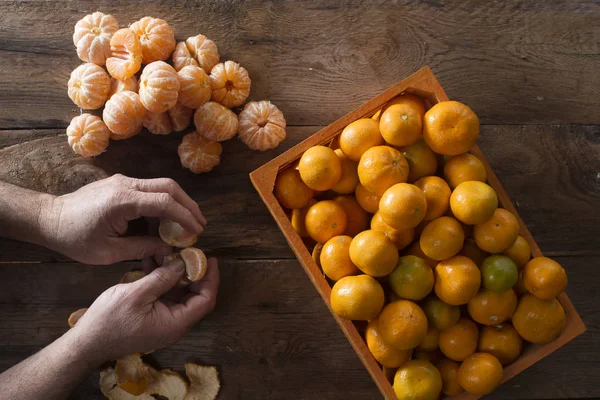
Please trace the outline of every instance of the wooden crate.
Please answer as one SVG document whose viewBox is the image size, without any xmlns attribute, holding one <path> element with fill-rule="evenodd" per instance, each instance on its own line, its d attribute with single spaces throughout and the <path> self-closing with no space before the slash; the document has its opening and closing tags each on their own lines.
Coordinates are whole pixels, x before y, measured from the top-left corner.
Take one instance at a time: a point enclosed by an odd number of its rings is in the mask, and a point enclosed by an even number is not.
<svg viewBox="0 0 600 400">
<path fill-rule="evenodd" d="M 348 124 L 358 119 L 371 116 L 393 98 L 405 92 L 415 93 L 425 99 L 428 107 L 440 101 L 447 101 L 448 98 L 429 67 L 425 67 L 334 122 L 284 153 L 251 173 L 250 178 L 257 191 L 274 218 L 299 261 L 325 303 L 330 308 L 330 297 L 331 287 L 300 237 L 295 231 L 284 211 L 273 194 L 274 184 L 278 173 L 297 161 L 308 148 L 317 145 L 329 145 Z M 558 298 L 566 313 L 566 328 L 558 339 L 544 345 L 527 345 L 519 359 L 504 368 L 503 383 L 583 333 L 586 328 L 566 293 L 562 293 Z M 385 398 L 397 399 L 388 378 L 389 371 L 384 371 L 372 356 L 360 332 L 352 321 L 343 319 L 332 313 L 337 322 Z M 517 218 L 520 224 L 522 236 L 528 241 L 533 256 L 541 256 L 542 252 L 530 233 L 489 164 L 477 145 L 469 151 L 481 159 L 487 171 L 488 182 L 495 190 L 498 196 L 500 206 L 512 212 Z M 453 399 L 476 399 L 480 397 L 464 393 Z"/>
</svg>

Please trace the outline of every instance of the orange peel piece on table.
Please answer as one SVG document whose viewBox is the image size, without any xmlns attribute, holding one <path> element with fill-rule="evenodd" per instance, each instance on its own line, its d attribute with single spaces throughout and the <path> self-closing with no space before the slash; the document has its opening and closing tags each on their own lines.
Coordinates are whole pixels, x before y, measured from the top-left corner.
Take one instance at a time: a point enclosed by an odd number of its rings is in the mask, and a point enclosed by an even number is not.
<svg viewBox="0 0 600 400">
<path fill-rule="evenodd" d="M 110 400 L 157 400 L 152 396 L 144 393 L 139 396 L 133 395 L 127 392 L 117 385 L 117 380 L 115 370 L 110 367 L 100 372 L 99 385 L 102 393 Z"/>
<path fill-rule="evenodd" d="M 216 399 L 220 389 L 220 382 L 217 368 L 214 366 L 204 366 L 192 363 L 186 363 L 185 366 L 186 375 L 190 383 L 189 391 L 186 400 L 214 400 Z"/>
</svg>

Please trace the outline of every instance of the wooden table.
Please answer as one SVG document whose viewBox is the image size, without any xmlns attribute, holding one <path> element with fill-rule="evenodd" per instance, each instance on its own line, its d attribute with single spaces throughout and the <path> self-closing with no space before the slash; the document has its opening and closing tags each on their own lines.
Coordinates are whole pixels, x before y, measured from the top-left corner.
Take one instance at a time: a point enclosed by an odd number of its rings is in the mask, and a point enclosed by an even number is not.
<svg viewBox="0 0 600 400">
<path fill-rule="evenodd" d="M 599 294 L 600 260 L 600 5 L 589 1 L 500 2 L 438 1 L 388 3 L 316 1 L 298 3 L 244 1 L 208 2 L 143 0 L 114 5 L 111 1 L 3 1 L 0 6 L 0 178 L 39 190 L 64 191 L 99 176 L 96 167 L 141 178 L 174 177 L 200 205 L 211 224 L 198 244 L 220 258 L 222 280 L 217 309 L 176 345 L 152 354 L 161 366 L 181 370 L 186 360 L 220 366 L 223 399 L 379 399 L 378 391 L 300 267 L 251 185 L 247 173 L 422 66 L 429 64 L 451 98 L 465 102 L 477 112 L 483 125 L 479 143 L 543 251 L 563 264 L 569 273 L 568 293 L 589 329 L 585 334 L 501 387 L 489 398 L 502 399 L 598 398 L 600 394 Z M 253 80 L 251 99 L 270 99 L 283 111 L 288 122 L 288 139 L 277 149 L 263 153 L 250 151 L 236 139 L 225 143 L 222 164 L 210 174 L 194 175 L 180 167 L 176 149 L 182 134 L 159 137 L 144 133 L 128 141 L 112 142 L 107 152 L 88 164 L 70 154 L 63 131 L 77 111 L 65 92 L 69 74 L 79 63 L 70 37 L 76 20 L 97 9 L 114 15 L 124 26 L 145 15 L 165 18 L 175 29 L 178 40 L 201 32 L 216 41 L 223 59 L 235 59 L 247 68 Z M 41 247 L 0 239 L 0 371 L 10 367 L 64 333 L 69 312 L 88 305 L 126 271 L 140 265 L 133 261 L 107 267 L 82 265 Z M 73 395 L 74 399 L 99 398 L 97 373 L 86 380 Z"/>
</svg>

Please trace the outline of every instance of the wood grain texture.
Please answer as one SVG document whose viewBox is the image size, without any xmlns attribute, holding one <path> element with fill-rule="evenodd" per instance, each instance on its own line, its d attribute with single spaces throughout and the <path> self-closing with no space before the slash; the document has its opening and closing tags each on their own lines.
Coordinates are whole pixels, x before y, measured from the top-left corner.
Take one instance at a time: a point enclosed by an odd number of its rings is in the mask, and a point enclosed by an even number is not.
<svg viewBox="0 0 600 400">
<path fill-rule="evenodd" d="M 201 32 L 216 41 L 223 59 L 235 59 L 247 68 L 253 80 L 251 99 L 269 99 L 279 106 L 291 125 L 327 124 L 424 65 L 430 65 L 450 97 L 468 103 L 485 123 L 558 123 L 599 124 L 600 62 L 600 7 L 596 2 L 583 0 L 528 2 L 446 1 L 408 2 L 384 2 L 350 1 L 342 3 L 324 0 L 302 2 L 224 1 L 148 1 L 112 2 L 108 0 L 83 2 L 62 0 L 50 2 L 30 1 L 0 1 L 3 28 L 0 34 L 0 128 L 63 128 L 78 111 L 66 95 L 66 83 L 70 73 L 79 63 L 71 39 L 74 24 L 87 13 L 98 10 L 113 14 L 123 27 L 146 15 L 164 18 L 174 26 L 178 40 Z"/>
<path fill-rule="evenodd" d="M 544 253 L 550 256 L 564 254 L 599 254 L 600 237 L 597 233 L 600 220 L 600 176 L 600 126 L 483 126 L 479 142 L 480 146 Z M 182 134 L 173 134 L 166 137 L 145 133 L 126 141 L 111 142 L 109 150 L 95 160 L 95 164 L 111 174 L 118 172 L 135 177 L 146 178 L 165 176 L 175 179 L 200 205 L 210 222 L 200 242 L 202 247 L 212 249 L 217 256 L 222 255 L 243 259 L 270 258 L 294 258 L 293 254 L 248 179 L 248 173 L 320 129 L 316 127 L 288 127 L 288 137 L 279 148 L 263 153 L 251 151 L 237 140 L 225 142 L 222 162 L 211 174 L 195 175 L 181 168 L 176 152 Z M 0 261 L 42 261 L 65 260 L 64 257 L 33 245 L 0 239 Z M 55 132 L 51 130 L 47 132 L 58 145 L 67 148 L 66 137 L 54 137 Z"/>
<path fill-rule="evenodd" d="M 196 326 L 183 340 L 167 349 L 157 351 L 151 357 L 163 367 L 183 371 L 183 363 L 191 361 L 218 366 L 223 382 L 222 399 L 288 399 L 292 396 L 301 399 L 364 399 L 379 398 L 377 389 L 296 260 L 278 260 L 237 261 L 227 258 L 220 258 L 222 280 L 215 312 Z M 88 306 L 104 290 L 117 282 L 124 272 L 139 265 L 135 263 L 123 263 L 107 267 L 89 266 L 71 263 L 0 265 L 0 321 L 0 372 L 47 344 L 66 331 L 68 314 L 78 308 Z M 600 354 L 597 337 L 600 332 L 600 317 L 595 298 L 597 289 L 588 282 L 600 280 L 600 257 L 558 257 L 571 279 L 567 292 L 587 325 L 588 332 L 512 379 L 493 394 L 489 399 L 591 398 L 600 396 L 598 385 L 590 385 L 600 374 L 600 367 L 597 362 Z M 96 372 L 78 388 L 72 398 L 77 400 L 99 398 Z"/>
</svg>

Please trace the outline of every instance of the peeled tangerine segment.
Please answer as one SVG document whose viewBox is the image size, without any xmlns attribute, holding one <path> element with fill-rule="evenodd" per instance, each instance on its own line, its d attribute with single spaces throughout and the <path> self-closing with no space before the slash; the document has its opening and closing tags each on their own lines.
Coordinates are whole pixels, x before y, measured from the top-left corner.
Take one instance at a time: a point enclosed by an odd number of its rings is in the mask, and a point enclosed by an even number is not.
<svg viewBox="0 0 600 400">
<path fill-rule="evenodd" d="M 153 134 L 160 135 L 167 135 L 173 132 L 173 126 L 169 115 L 167 111 L 160 113 L 147 112 L 145 117 L 143 121 L 143 126 L 149 131 Z"/>
<path fill-rule="evenodd" d="M 159 235 L 164 242 L 169 245 L 175 247 L 184 248 L 193 246 L 196 243 L 198 236 L 187 231 L 178 223 L 168 219 L 164 219 L 160 221 L 159 230 Z"/>
<path fill-rule="evenodd" d="M 97 116 L 90 114 L 83 114 L 72 119 L 66 131 L 69 144 L 75 152 L 84 157 L 93 157 L 98 155 L 105 151 L 109 144 L 110 132 L 105 123 Z"/>
<path fill-rule="evenodd" d="M 211 96 L 211 87 L 209 77 L 203 69 L 197 66 L 190 65 L 184 67 L 178 71 L 180 86 L 178 98 L 179 102 L 188 107 L 195 109 L 201 106 L 210 100 Z"/>
<path fill-rule="evenodd" d="M 117 383 L 120 388 L 133 395 L 140 395 L 147 391 L 147 380 L 143 373 L 143 369 L 144 365 L 140 355 L 138 354 L 131 355 L 128 355 L 117 360 L 116 359 L 115 372 Z"/>
<path fill-rule="evenodd" d="M 184 136 L 182 142 L 178 148 L 178 153 L 182 166 L 191 170 L 192 172 L 197 174 L 211 171 L 216 166 L 220 163 L 220 156 L 222 152 L 222 145 L 218 142 L 209 140 L 203 137 L 196 132 L 194 132 Z"/>
<path fill-rule="evenodd" d="M 131 77 L 137 73 L 141 66 L 142 60 L 142 46 L 133 31 L 127 28 L 123 28 L 114 33 L 110 41 L 111 49 L 111 55 L 106 61 L 106 66 L 109 73 L 112 77 L 121 80 L 125 80 Z"/>
<path fill-rule="evenodd" d="M 202 250 L 192 247 L 183 249 L 180 253 L 181 257 L 185 263 L 186 271 L 186 277 L 189 282 L 196 282 L 201 280 L 205 275 L 207 271 L 208 265 L 206 256 Z"/>
<path fill-rule="evenodd" d="M 211 72 L 212 68 L 219 63 L 220 56 L 217 49 L 215 42 L 200 34 L 196 36 L 187 38 L 186 42 L 181 42 L 177 44 L 172 57 L 174 66 L 177 71 L 188 65 L 200 66 L 207 74 Z"/>
<path fill-rule="evenodd" d="M 79 107 L 83 109 L 97 109 L 103 106 L 107 99 L 110 89 L 110 78 L 103 68 L 93 63 L 87 63 L 81 65 L 72 71 L 68 84 L 68 94 L 72 101 Z"/>
<path fill-rule="evenodd" d="M 148 383 L 146 394 L 157 395 L 162 396 L 170 400 L 183 400 L 186 398 L 188 391 L 188 384 L 178 373 L 168 369 L 158 371 L 147 365 L 143 365 L 143 373 Z"/>
<path fill-rule="evenodd" d="M 70 314 L 68 318 L 68 324 L 70 328 L 72 328 L 76 325 L 79 320 L 85 313 L 88 309 L 89 308 L 81 308 Z"/>
<path fill-rule="evenodd" d="M 216 102 L 210 101 L 197 109 L 194 114 L 194 122 L 197 132 L 202 136 L 213 141 L 223 141 L 231 139 L 238 132 L 238 118 L 231 110 Z"/>
<path fill-rule="evenodd" d="M 175 48 L 176 43 L 173 29 L 167 22 L 161 19 L 149 17 L 145 17 L 134 23 L 129 27 L 135 34 L 139 40 L 142 47 L 142 63 L 147 64 L 156 61 L 168 59 Z"/>
<path fill-rule="evenodd" d="M 95 12 L 92 14 L 87 15 L 76 23 L 73 36 L 73 42 L 77 49 L 77 54 L 80 59 L 86 62 L 90 62 L 101 66 L 105 64 L 106 60 L 111 55 L 110 42 L 113 35 L 119 28 L 116 19 L 111 15 L 107 15 L 100 12 Z"/>
<path fill-rule="evenodd" d="M 110 84 L 110 88 L 108 96 L 109 99 L 113 95 L 119 92 L 126 91 L 138 92 L 138 82 L 136 77 L 132 76 L 126 80 L 119 80 L 111 77 Z"/>
<path fill-rule="evenodd" d="M 108 128 L 112 133 L 110 138 L 115 140 L 126 139 L 135 135 L 141 130 L 142 124 L 146 114 L 146 110 L 143 106 L 137 93 L 129 91 L 124 91 L 113 95 L 106 103 L 103 112 L 103 119 Z"/>
<path fill-rule="evenodd" d="M 216 399 L 220 389 L 220 380 L 219 380 L 217 368 L 213 366 L 204 366 L 191 363 L 185 363 L 185 369 L 186 375 L 190 383 L 189 391 L 186 400 L 214 400 Z"/>
<path fill-rule="evenodd" d="M 239 124 L 238 133 L 241 141 L 252 149 L 263 151 L 277 147 L 286 138 L 286 122 L 282 112 L 274 105 L 268 101 L 262 101 L 258 102 L 249 102 L 239 115 Z"/>
<path fill-rule="evenodd" d="M 119 283 L 125 283 L 123 284 L 132 283 L 144 277 L 146 274 L 144 271 L 140 270 L 133 270 L 125 273 L 120 280 Z"/>
<path fill-rule="evenodd" d="M 133 395 L 127 392 L 117 385 L 117 379 L 116 374 L 114 369 L 110 367 L 100 372 L 99 386 L 102 393 L 110 400 L 156 400 L 154 397 L 148 394 L 144 393 L 139 396 Z"/>
<path fill-rule="evenodd" d="M 148 111 L 156 113 L 162 113 L 175 106 L 177 102 L 180 86 L 179 77 L 174 68 L 162 61 L 156 61 L 147 65 L 142 72 L 139 84 L 139 95 L 142 103 Z"/>
<path fill-rule="evenodd" d="M 238 106 L 244 103 L 250 92 L 251 81 L 249 76 L 247 70 L 234 61 L 227 61 L 224 63 L 220 63 L 214 66 L 210 74 L 210 78 L 212 90 L 212 99 L 217 102 L 228 108 Z"/>
<path fill-rule="evenodd" d="M 179 132 L 184 130 L 188 128 L 191 123 L 194 114 L 194 110 L 190 108 L 185 106 L 178 101 L 175 106 L 167 111 L 170 117 L 173 128 L 174 131 Z"/>
</svg>

